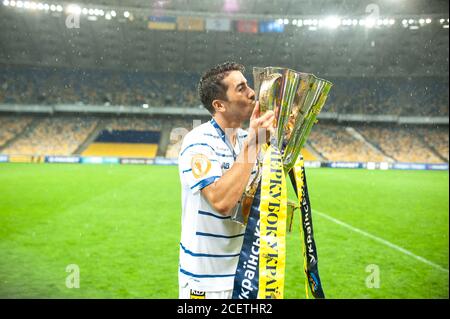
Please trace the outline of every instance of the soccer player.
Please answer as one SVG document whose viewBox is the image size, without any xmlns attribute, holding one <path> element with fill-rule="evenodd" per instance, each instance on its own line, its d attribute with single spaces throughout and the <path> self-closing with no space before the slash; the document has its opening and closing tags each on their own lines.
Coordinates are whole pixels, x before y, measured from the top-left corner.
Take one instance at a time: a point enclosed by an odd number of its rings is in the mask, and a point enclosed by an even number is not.
<svg viewBox="0 0 450 319">
<path fill-rule="evenodd" d="M 179 297 L 183 299 L 196 298 L 231 299 L 235 273 L 245 230 L 243 226 L 230 219 L 251 177 L 259 147 L 265 141 L 266 132 L 272 131 L 275 117 L 272 110 L 260 115 L 258 102 L 255 102 L 255 92 L 249 87 L 243 74 L 245 69 L 242 65 L 232 62 L 225 62 L 205 72 L 201 78 L 198 87 L 199 95 L 204 107 L 213 115 L 211 120 L 195 128 L 184 137 L 179 156 L 179 172 L 182 190 L 182 223 L 179 266 Z M 248 133 L 240 127 L 246 120 L 250 120 Z"/>
</svg>

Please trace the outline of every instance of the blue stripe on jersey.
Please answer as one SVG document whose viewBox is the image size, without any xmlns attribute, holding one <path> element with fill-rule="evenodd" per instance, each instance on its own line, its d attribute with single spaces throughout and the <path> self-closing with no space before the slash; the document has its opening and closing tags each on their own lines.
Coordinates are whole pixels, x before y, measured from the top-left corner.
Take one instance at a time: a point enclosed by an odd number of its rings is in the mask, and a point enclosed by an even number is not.
<svg viewBox="0 0 450 319">
<path fill-rule="evenodd" d="M 219 234 L 215 234 L 200 232 L 196 232 L 196 235 L 201 236 L 209 237 L 224 238 L 230 238 L 228 239 L 244 236 L 244 233 L 236 235 L 228 236 Z"/>
<path fill-rule="evenodd" d="M 198 213 L 198 214 L 203 215 L 210 216 L 220 219 L 231 219 L 231 216 L 223 216 L 217 215 L 212 213 L 199 210 Z"/>
<path fill-rule="evenodd" d="M 221 177 L 222 176 L 212 176 L 200 181 L 196 184 L 191 187 L 191 189 L 193 189 L 198 186 L 199 186 L 200 190 L 201 189 L 209 185 L 215 181 L 217 179 Z"/>
<path fill-rule="evenodd" d="M 208 133 L 205 133 L 202 135 L 212 137 L 217 139 L 221 139 L 220 138 L 219 136 Z"/>
<path fill-rule="evenodd" d="M 191 144 L 186 147 L 185 148 L 180 154 L 181 157 L 183 155 L 185 151 L 194 146 L 206 146 L 210 148 L 214 151 L 217 156 L 224 157 L 233 157 L 233 155 L 231 154 L 225 154 L 216 152 L 213 147 L 206 143 L 193 143 L 195 144 Z"/>
<path fill-rule="evenodd" d="M 193 143 L 195 144 L 191 144 L 186 147 L 185 148 L 180 154 L 180 156 L 182 156 L 186 150 L 194 146 L 206 146 L 210 148 L 214 151 L 214 150 L 209 144 L 205 143 Z"/>
<path fill-rule="evenodd" d="M 184 274 L 192 277 L 199 278 L 208 278 L 225 277 L 232 277 L 236 275 L 234 274 L 225 274 L 221 275 L 217 274 L 209 275 L 204 275 L 194 274 L 189 272 L 185 270 L 180 267 L 179 271 Z"/>
<path fill-rule="evenodd" d="M 235 157 L 231 154 L 226 154 L 215 152 L 216 155 L 222 157 Z"/>
<path fill-rule="evenodd" d="M 232 254 L 212 254 L 198 253 L 194 253 L 191 251 L 185 248 L 183 244 L 181 242 L 180 245 L 184 252 L 192 256 L 197 257 L 201 257 L 216 258 L 220 258 L 225 257 L 223 258 L 230 257 L 237 257 L 241 254 L 240 253 Z"/>
</svg>

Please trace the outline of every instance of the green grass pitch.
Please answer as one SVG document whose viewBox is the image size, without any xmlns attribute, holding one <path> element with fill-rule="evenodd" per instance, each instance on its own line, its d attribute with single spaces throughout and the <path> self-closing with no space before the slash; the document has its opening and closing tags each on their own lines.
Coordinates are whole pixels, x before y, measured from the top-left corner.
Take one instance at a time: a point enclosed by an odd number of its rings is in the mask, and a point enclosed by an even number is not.
<svg viewBox="0 0 450 319">
<path fill-rule="evenodd" d="M 180 186 L 176 167 L 105 165 L 43 164 L 0 164 L 0 298 L 178 298 L 177 274 L 180 228 Z M 449 172 L 405 171 L 378 171 L 335 169 L 308 169 L 307 174 L 312 206 L 317 212 L 313 217 L 319 257 L 319 268 L 325 293 L 328 298 L 449 298 L 448 258 L 449 254 Z M 298 217 L 293 232 L 288 235 L 285 298 L 305 298 Z M 71 264 L 79 265 L 80 272 L 80 288 L 66 288 L 66 267 Z M 368 288 L 366 278 L 371 275 L 369 264 L 379 268 L 379 288 Z"/>
</svg>

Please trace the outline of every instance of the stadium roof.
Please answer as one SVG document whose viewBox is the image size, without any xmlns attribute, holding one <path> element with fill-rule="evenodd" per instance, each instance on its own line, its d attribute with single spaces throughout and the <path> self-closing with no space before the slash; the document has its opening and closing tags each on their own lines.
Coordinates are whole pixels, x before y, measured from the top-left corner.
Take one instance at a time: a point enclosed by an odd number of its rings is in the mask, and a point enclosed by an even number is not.
<svg viewBox="0 0 450 319">
<path fill-rule="evenodd" d="M 190 1 L 184 0 L 154 1 L 83 0 L 76 2 L 82 7 L 90 8 L 98 6 L 106 10 L 117 10 L 117 17 L 113 19 L 97 16 L 81 14 L 78 27 L 72 28 L 67 27 L 67 14 L 63 9 L 59 12 L 24 10 L 10 7 L 0 9 L 0 64 L 7 65 L 13 64 L 78 68 L 100 68 L 148 71 L 166 71 L 201 72 L 212 65 L 228 60 L 235 60 L 249 67 L 255 66 L 278 65 L 314 73 L 320 76 L 383 76 L 448 75 L 449 34 L 448 29 L 448 1 L 400 0 L 359 1 L 353 0 L 326 1 L 320 0 L 277 0 L 273 1 L 251 0 L 212 0 Z M 191 12 L 208 15 L 218 10 L 223 13 L 225 3 L 231 3 L 227 10 L 234 12 L 231 19 L 243 19 L 257 15 L 287 16 L 308 14 L 326 17 L 328 13 L 338 14 L 342 17 L 352 15 L 356 25 L 341 26 L 336 29 L 318 29 L 314 26 L 306 26 L 306 20 L 301 28 L 293 24 L 293 20 L 283 27 L 283 32 L 254 33 L 240 32 L 232 28 L 227 32 L 149 30 L 148 21 L 150 15 L 175 15 Z M 373 3 L 377 3 L 382 23 L 391 21 L 394 16 L 396 24 L 371 28 L 358 25 L 361 21 L 354 18 L 367 16 L 367 4 L 374 11 Z M 125 10 L 134 8 L 134 20 L 124 18 Z"/>
<path fill-rule="evenodd" d="M 365 12 L 366 7 L 374 4 L 378 5 L 382 13 L 397 14 L 421 14 L 448 13 L 449 9 L 449 2 L 445 0 L 374 0 L 367 1 L 355 0 L 273 0 L 269 1 L 265 0 L 155 0 L 151 1 L 145 0 L 82 0 L 73 2 L 83 4 L 93 4 L 114 6 L 121 7 L 133 7 L 145 9 L 186 11 L 209 12 L 219 12 L 227 11 L 231 13 L 252 14 L 285 14 L 313 15 L 320 14 L 347 15 L 353 12 Z"/>
</svg>

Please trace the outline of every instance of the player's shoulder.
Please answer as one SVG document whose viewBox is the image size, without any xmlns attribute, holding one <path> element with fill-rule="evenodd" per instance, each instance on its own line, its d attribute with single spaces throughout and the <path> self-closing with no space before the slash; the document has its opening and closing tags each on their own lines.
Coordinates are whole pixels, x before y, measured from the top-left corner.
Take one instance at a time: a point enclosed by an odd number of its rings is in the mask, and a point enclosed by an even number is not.
<svg viewBox="0 0 450 319">
<path fill-rule="evenodd" d="M 196 127 L 187 133 L 183 139 L 182 148 L 186 147 L 193 144 L 208 144 L 212 146 L 217 142 L 220 138 L 217 132 L 214 128 L 209 121 Z"/>
</svg>

